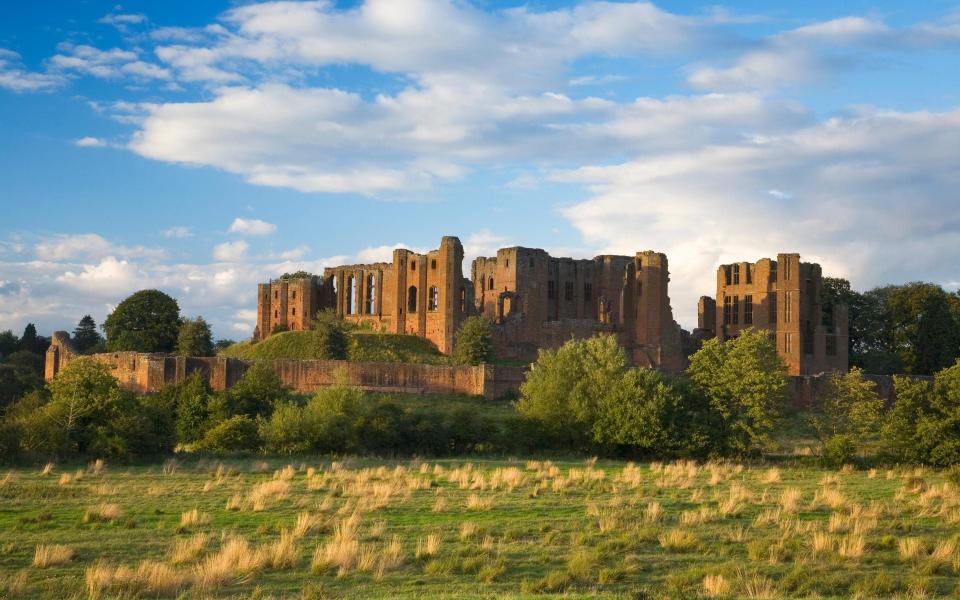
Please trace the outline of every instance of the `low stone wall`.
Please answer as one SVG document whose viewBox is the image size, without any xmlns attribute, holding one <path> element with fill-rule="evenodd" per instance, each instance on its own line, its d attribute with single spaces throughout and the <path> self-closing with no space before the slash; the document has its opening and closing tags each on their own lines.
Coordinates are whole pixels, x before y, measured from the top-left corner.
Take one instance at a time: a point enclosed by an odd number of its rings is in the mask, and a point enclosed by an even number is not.
<svg viewBox="0 0 960 600">
<path fill-rule="evenodd" d="M 412 394 L 461 394 L 482 396 L 492 399 L 518 390 L 525 370 L 521 367 L 467 366 L 308 360 L 276 360 L 268 362 L 276 372 L 283 385 L 299 392 L 311 392 L 319 388 L 332 385 L 339 380 L 367 391 Z M 195 372 L 202 372 L 213 390 L 227 389 L 236 384 L 253 362 L 225 357 L 184 357 L 132 352 L 116 352 L 91 355 L 94 359 L 109 366 L 123 388 L 143 392 L 157 392 L 164 384 L 180 382 Z M 52 348 L 47 354 L 48 380 L 77 356 L 68 349 Z"/>
</svg>

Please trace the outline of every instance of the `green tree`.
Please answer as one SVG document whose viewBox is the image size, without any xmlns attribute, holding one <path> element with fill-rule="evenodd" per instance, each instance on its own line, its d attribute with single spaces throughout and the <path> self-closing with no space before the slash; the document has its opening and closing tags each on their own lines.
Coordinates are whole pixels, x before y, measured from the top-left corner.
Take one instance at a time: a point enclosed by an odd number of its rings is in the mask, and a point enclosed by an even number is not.
<svg viewBox="0 0 960 600">
<path fill-rule="evenodd" d="M 864 449 L 877 441 L 883 414 L 883 401 L 876 392 L 876 383 L 865 378 L 861 369 L 854 367 L 847 373 L 831 373 L 822 392 L 817 399 L 810 421 L 824 447 L 824 457 L 831 464 L 844 463 L 854 458 L 855 453 Z"/>
<path fill-rule="evenodd" d="M 255 418 L 259 416 L 269 416 L 275 405 L 287 400 L 288 392 L 282 385 L 278 376 L 269 363 L 257 362 L 250 366 L 238 382 L 225 393 L 217 396 L 209 405 L 211 418 L 214 422 L 219 422 L 228 417 L 240 414 Z"/>
<path fill-rule="evenodd" d="M 141 290 L 122 301 L 106 319 L 103 325 L 107 338 L 108 349 L 112 351 L 130 350 L 144 352 L 172 352 L 176 346 L 180 327 L 179 307 L 176 301 L 166 294 L 157 290 Z"/>
<path fill-rule="evenodd" d="M 896 400 L 886 416 L 881 435 L 884 446 L 895 460 L 930 464 L 943 467 L 960 463 L 960 361 L 955 365 L 936 373 L 933 382 L 903 376 L 895 377 Z"/>
<path fill-rule="evenodd" d="M 454 363 L 461 365 L 476 365 L 490 361 L 492 354 L 492 334 L 489 320 L 482 316 L 471 316 L 464 320 L 457 332 L 453 352 Z"/>
<path fill-rule="evenodd" d="M 6 330 L 1 332 L 0 333 L 0 358 L 5 357 L 19 350 L 20 344 L 19 338 L 10 330 Z"/>
<path fill-rule="evenodd" d="M 210 409 L 209 405 L 212 393 L 204 373 L 200 371 L 194 371 L 182 382 L 165 385 L 157 395 L 158 402 L 164 406 L 175 415 L 175 423 L 176 435 L 179 442 L 188 444 L 196 442 L 202 438 L 209 426 Z"/>
<path fill-rule="evenodd" d="M 178 335 L 176 354 L 183 356 L 194 356 L 199 357 L 212 356 L 214 352 L 211 329 L 201 315 L 194 319 L 184 319 L 180 327 Z"/>
<path fill-rule="evenodd" d="M 36 353 L 40 351 L 40 341 L 38 337 L 35 325 L 32 323 L 28 323 L 25 328 L 23 334 L 20 339 L 19 350 Z"/>
<path fill-rule="evenodd" d="M 716 338 L 705 342 L 702 348 L 692 356 L 686 372 L 696 390 L 703 394 L 716 414 L 723 432 L 724 444 L 733 452 L 739 454 L 757 453 L 770 442 L 769 436 L 778 423 L 787 398 L 787 369 L 766 331 L 747 329 L 736 338 L 722 342 Z"/>
<path fill-rule="evenodd" d="M 100 420 L 108 412 L 108 406 L 119 394 L 119 386 L 117 381 L 110 373 L 107 366 L 92 359 L 82 358 L 69 363 L 49 384 L 52 399 L 46 407 L 52 419 L 63 433 L 65 439 L 70 442 L 72 451 L 83 453 L 88 451 L 93 442 L 89 426 Z"/>
<path fill-rule="evenodd" d="M 602 397 L 598 405 L 597 417 L 592 427 L 593 439 L 598 443 L 629 448 L 631 452 L 639 452 L 660 455 L 702 456 L 711 451 L 715 444 L 709 405 L 701 395 L 697 394 L 682 382 L 673 380 L 653 369 L 633 368 L 624 372 L 623 376 L 611 382 L 611 391 Z"/>
<path fill-rule="evenodd" d="M 215 353 L 219 353 L 219 352 L 228 348 L 236 343 L 236 341 L 231 339 L 218 339 L 214 344 L 214 349 Z"/>
<path fill-rule="evenodd" d="M 217 424 L 208 431 L 198 445 L 200 449 L 218 453 L 243 452 L 258 450 L 260 442 L 257 424 L 255 420 L 246 415 L 236 415 Z"/>
<path fill-rule="evenodd" d="M 602 335 L 584 340 L 570 340 L 557 350 L 542 350 L 520 389 L 521 398 L 516 406 L 521 415 L 538 421 L 559 438 L 566 439 L 569 447 L 585 447 L 592 439 L 592 429 L 596 419 L 598 406 L 611 403 L 604 401 L 606 394 L 616 394 L 617 383 L 630 367 L 624 350 L 613 335 Z"/>
<path fill-rule="evenodd" d="M 85 315 L 79 322 L 73 333 L 73 344 L 80 353 L 86 353 L 91 350 L 100 345 L 103 341 L 102 337 L 97 330 L 95 320 L 89 315 Z"/>
<path fill-rule="evenodd" d="M 327 309 L 318 312 L 312 324 L 311 337 L 312 349 L 310 354 L 321 360 L 346 360 L 348 355 L 348 339 L 345 321 L 334 311 Z"/>
</svg>

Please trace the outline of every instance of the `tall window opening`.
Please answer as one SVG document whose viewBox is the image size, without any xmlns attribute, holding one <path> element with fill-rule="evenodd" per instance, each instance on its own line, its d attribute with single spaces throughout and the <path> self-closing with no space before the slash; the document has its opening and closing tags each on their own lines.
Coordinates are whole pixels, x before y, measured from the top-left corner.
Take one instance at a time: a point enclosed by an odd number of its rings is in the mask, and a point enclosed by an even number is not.
<svg viewBox="0 0 960 600">
<path fill-rule="evenodd" d="M 592 300 L 592 283 L 584 283 L 584 289 L 583 293 L 584 297 L 584 301 L 588 302 Z"/>
<path fill-rule="evenodd" d="M 805 322 L 805 329 L 803 343 L 804 353 L 810 355 L 814 354 L 814 330 L 813 323 L 809 320 Z"/>
<path fill-rule="evenodd" d="M 431 259 L 431 269 L 434 270 L 437 268 L 437 262 L 435 259 Z"/>
<path fill-rule="evenodd" d="M 493 291 L 495 286 L 494 285 L 494 278 L 491 276 L 489 279 L 489 286 L 488 286 L 490 291 Z"/>
<path fill-rule="evenodd" d="M 428 310 L 433 311 L 437 311 L 439 304 L 439 292 L 437 286 L 432 286 L 429 288 L 428 303 Z"/>
<path fill-rule="evenodd" d="M 753 295 L 746 295 L 744 298 L 744 325 L 753 325 Z"/>
<path fill-rule="evenodd" d="M 572 301 L 574 298 L 574 282 L 569 282 L 565 282 L 565 301 Z"/>
<path fill-rule="evenodd" d="M 367 276 L 365 312 L 367 314 L 376 314 L 376 277 L 374 273 Z"/>
<path fill-rule="evenodd" d="M 787 354 L 791 354 L 793 351 L 793 333 L 786 333 L 784 336 L 784 352 Z"/>
<path fill-rule="evenodd" d="M 753 265 L 747 263 L 746 268 L 746 283 L 750 286 L 753 282 Z"/>
<path fill-rule="evenodd" d="M 728 265 L 723 267 L 724 271 L 725 279 L 725 284 L 727 285 L 731 285 L 732 283 L 731 272 L 731 267 Z"/>
<path fill-rule="evenodd" d="M 737 325 L 739 324 L 739 296 L 734 296 L 732 300 L 732 307 L 731 312 L 732 324 Z"/>
<path fill-rule="evenodd" d="M 350 315 L 356 314 L 357 310 L 357 284 L 355 276 L 352 275 L 347 278 L 347 303 L 346 312 Z"/>
<path fill-rule="evenodd" d="M 732 281 L 733 285 L 738 285 L 740 282 L 740 264 L 734 264 L 732 267 Z"/>
<path fill-rule="evenodd" d="M 407 306 L 408 312 L 412 313 L 417 311 L 417 288 L 414 286 L 410 286 L 408 290 Z"/>
<path fill-rule="evenodd" d="M 788 290 L 785 294 L 784 317 L 784 323 L 792 323 L 793 307 L 793 292 Z"/>
<path fill-rule="evenodd" d="M 466 292 L 465 287 L 461 286 L 460 290 L 459 301 L 460 312 L 466 312 Z"/>
<path fill-rule="evenodd" d="M 768 307 L 769 311 L 769 315 L 768 319 L 770 324 L 777 324 L 777 314 L 778 310 L 777 297 L 777 292 L 774 291 L 769 293 L 767 297 Z"/>
<path fill-rule="evenodd" d="M 724 325 L 728 325 L 732 324 L 732 302 L 733 298 L 730 296 L 725 296 L 723 303 L 723 321 Z"/>
<path fill-rule="evenodd" d="M 555 299 L 556 295 L 556 286 L 554 281 L 550 280 L 548 283 L 548 299 Z"/>
</svg>

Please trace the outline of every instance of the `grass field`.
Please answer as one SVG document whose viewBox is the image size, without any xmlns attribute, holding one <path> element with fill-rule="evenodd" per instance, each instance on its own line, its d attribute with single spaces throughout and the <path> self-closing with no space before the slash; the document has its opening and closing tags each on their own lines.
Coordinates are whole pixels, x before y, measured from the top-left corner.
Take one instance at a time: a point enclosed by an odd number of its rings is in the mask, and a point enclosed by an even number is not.
<svg viewBox="0 0 960 600">
<path fill-rule="evenodd" d="M 0 485 L 0 596 L 58 598 L 115 597 L 356 598 L 570 597 L 639 598 L 722 597 L 773 598 L 953 597 L 960 564 L 960 490 L 935 472 L 916 469 L 863 471 L 726 463 L 651 463 L 514 461 L 312 460 L 197 460 L 153 466 L 59 465 L 9 471 Z"/>
</svg>

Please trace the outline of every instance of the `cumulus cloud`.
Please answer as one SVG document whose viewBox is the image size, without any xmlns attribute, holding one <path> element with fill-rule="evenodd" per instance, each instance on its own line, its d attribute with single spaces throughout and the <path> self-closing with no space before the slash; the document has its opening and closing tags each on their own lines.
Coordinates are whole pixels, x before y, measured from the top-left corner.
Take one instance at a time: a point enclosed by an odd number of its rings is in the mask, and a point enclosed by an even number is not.
<svg viewBox="0 0 960 600">
<path fill-rule="evenodd" d="M 668 252 L 672 272 L 671 289 L 675 312 L 687 327 L 694 323 L 696 297 L 713 293 L 713 274 L 718 263 L 775 256 L 780 251 L 800 251 L 806 260 L 820 262 L 828 274 L 849 277 L 858 288 L 925 277 L 944 284 L 957 279 L 956 261 L 944 260 L 960 242 L 960 215 L 954 210 L 952 196 L 960 174 L 960 110 L 937 113 L 874 112 L 818 123 L 782 134 L 676 152 L 665 152 L 618 164 L 580 168 L 555 174 L 554 179 L 586 185 L 591 197 L 566 208 L 563 213 L 591 244 L 606 252 L 632 252 L 649 248 Z"/>
<path fill-rule="evenodd" d="M 223 262 L 238 262 L 246 258 L 246 253 L 250 246 L 247 242 L 241 240 L 239 241 L 222 243 L 215 246 L 213 252 L 213 256 L 215 260 Z"/>
<path fill-rule="evenodd" d="M 29 71 L 23 64 L 19 53 L 0 47 L 0 87 L 18 93 L 45 91 L 50 91 L 63 85 L 66 81 L 62 76 L 55 74 Z"/>
<path fill-rule="evenodd" d="M 162 259 L 168 255 L 163 248 L 152 248 L 139 245 L 135 246 L 126 246 L 110 242 L 98 234 L 89 234 L 61 234 L 53 235 L 33 247 L 38 259 L 52 261 L 95 259 L 104 258 L 108 256 L 118 256 L 124 258 L 143 258 Z"/>
<path fill-rule="evenodd" d="M 117 78 L 125 75 L 134 76 L 144 79 L 170 79 L 170 72 L 161 66 L 140 60 L 137 51 L 118 48 L 104 50 L 88 45 L 65 42 L 59 45 L 60 52 L 49 59 L 49 65 L 55 72 L 78 73 L 105 79 Z"/>
<path fill-rule="evenodd" d="M 271 223 L 256 219 L 246 219 L 238 217 L 232 223 L 228 232 L 256 236 L 268 235 L 276 231 L 276 225 Z"/>
</svg>

